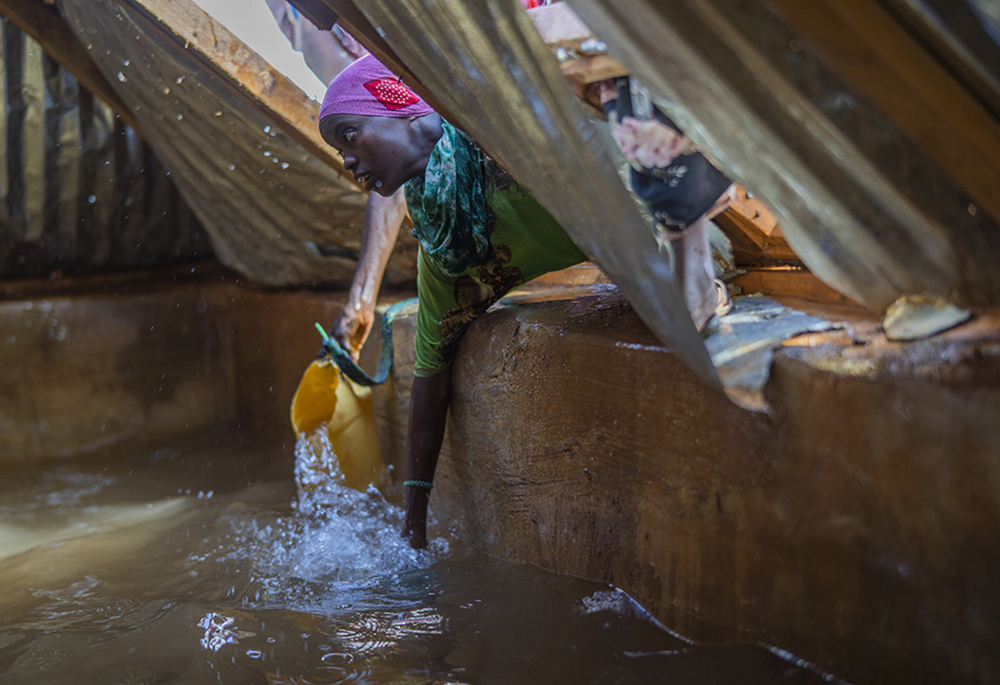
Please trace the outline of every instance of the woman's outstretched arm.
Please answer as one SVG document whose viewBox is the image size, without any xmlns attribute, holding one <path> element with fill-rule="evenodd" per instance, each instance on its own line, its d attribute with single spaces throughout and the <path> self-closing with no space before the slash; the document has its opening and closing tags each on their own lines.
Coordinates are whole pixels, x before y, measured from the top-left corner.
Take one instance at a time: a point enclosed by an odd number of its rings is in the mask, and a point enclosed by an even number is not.
<svg viewBox="0 0 1000 685">
<path fill-rule="evenodd" d="M 432 376 L 415 377 L 412 385 L 406 459 L 406 480 L 432 483 L 443 439 L 447 414 L 451 398 L 451 366 Z M 406 489 L 406 518 L 402 534 L 414 548 L 422 548 L 427 546 L 426 527 L 430 488 L 409 485 Z"/>
<path fill-rule="evenodd" d="M 387 198 L 372 192 L 369 196 L 365 212 L 359 263 L 344 308 L 333 324 L 331 334 L 356 359 L 371 330 L 374 320 L 374 311 L 382 278 L 407 210 L 403 188 Z"/>
</svg>

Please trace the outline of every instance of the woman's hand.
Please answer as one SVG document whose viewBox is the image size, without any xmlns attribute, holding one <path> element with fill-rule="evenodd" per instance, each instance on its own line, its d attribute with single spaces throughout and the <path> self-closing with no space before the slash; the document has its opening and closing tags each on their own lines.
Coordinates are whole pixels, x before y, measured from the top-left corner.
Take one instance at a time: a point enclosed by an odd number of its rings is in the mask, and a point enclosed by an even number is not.
<svg viewBox="0 0 1000 685">
<path fill-rule="evenodd" d="M 411 487 L 406 489 L 406 516 L 402 535 L 414 549 L 421 549 L 427 547 L 426 522 L 430 491 L 423 488 Z"/>
<path fill-rule="evenodd" d="M 374 321 L 374 307 L 372 306 L 349 300 L 342 312 L 334 321 L 331 334 L 344 349 L 350 353 L 352 358 L 357 362 L 361 350 L 371 331 Z"/>
</svg>

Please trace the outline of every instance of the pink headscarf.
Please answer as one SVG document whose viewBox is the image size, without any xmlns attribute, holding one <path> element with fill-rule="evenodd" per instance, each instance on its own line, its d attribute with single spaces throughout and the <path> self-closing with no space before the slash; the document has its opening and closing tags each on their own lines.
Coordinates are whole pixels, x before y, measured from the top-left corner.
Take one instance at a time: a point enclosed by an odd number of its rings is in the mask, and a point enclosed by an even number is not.
<svg viewBox="0 0 1000 685">
<path fill-rule="evenodd" d="M 320 109 L 320 120 L 331 114 L 348 114 L 402 118 L 429 114 L 434 111 L 430 106 L 406 86 L 388 69 L 372 55 L 366 55 L 345 68 L 329 85 Z"/>
</svg>

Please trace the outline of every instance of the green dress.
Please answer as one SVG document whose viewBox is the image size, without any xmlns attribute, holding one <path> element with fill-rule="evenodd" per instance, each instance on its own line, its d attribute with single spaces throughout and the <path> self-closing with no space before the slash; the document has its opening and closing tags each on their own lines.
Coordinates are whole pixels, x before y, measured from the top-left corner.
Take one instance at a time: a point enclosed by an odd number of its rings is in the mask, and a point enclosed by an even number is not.
<svg viewBox="0 0 1000 685">
<path fill-rule="evenodd" d="M 470 323 L 509 291 L 542 274 L 572 266 L 587 259 L 558 224 L 530 194 L 507 175 L 461 132 L 442 120 L 444 133 L 434 150 L 423 178 L 410 181 L 405 186 L 407 204 L 421 248 L 418 257 L 418 312 L 415 372 L 417 376 L 432 376 L 451 365 L 458 341 Z"/>
</svg>

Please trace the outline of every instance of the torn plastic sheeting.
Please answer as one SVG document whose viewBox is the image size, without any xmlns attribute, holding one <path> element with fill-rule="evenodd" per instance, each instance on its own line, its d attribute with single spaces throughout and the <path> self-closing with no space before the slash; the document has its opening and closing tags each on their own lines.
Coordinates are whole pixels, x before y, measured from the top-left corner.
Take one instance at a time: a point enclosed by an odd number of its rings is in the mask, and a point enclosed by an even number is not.
<svg viewBox="0 0 1000 685">
<path fill-rule="evenodd" d="M 520 182 L 527 186 L 565 228 L 571 237 L 610 276 L 649 328 L 704 380 L 716 386 L 719 380 L 664 258 L 657 253 L 650 229 L 617 176 L 615 165 L 595 122 L 589 120 L 547 48 L 518 2 L 492 0 L 474 3 L 425 3 L 418 0 L 358 2 L 357 6 L 394 50 L 397 56 L 457 119 L 454 123 L 470 135 Z M 332 10 L 342 3 L 323 0 Z"/>
<path fill-rule="evenodd" d="M 765 297 L 750 296 L 734 299 L 732 312 L 712 320 L 707 330 L 705 343 L 728 396 L 733 402 L 750 411 L 767 412 L 770 408 L 764 397 L 764 389 L 769 377 L 774 352 L 785 340 L 804 333 L 825 331 L 840 328 L 842 324 L 827 321 L 781 305 Z"/>
</svg>

